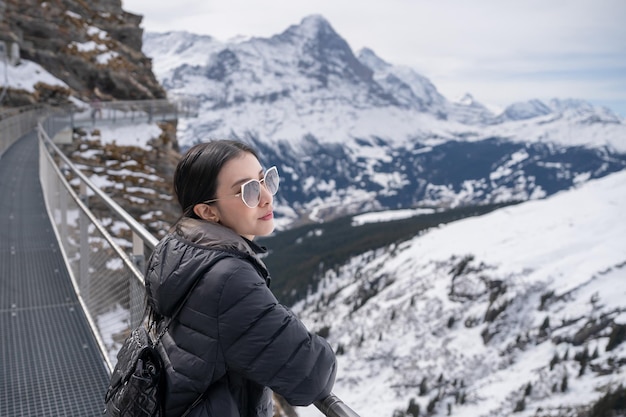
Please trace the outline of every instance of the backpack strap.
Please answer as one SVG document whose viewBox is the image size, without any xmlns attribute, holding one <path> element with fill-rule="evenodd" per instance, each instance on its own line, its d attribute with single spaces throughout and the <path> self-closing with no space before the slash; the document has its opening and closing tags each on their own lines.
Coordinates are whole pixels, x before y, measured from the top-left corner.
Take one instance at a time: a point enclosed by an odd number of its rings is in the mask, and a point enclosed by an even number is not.
<svg viewBox="0 0 626 417">
<path fill-rule="evenodd" d="M 181 311 L 185 304 L 193 293 L 193 291 L 201 279 L 204 274 L 199 274 L 197 278 L 194 282 L 189 290 L 183 299 L 178 305 L 176 309 L 172 315 L 168 318 L 163 329 L 159 333 L 157 337 L 154 342 L 155 344 L 160 342 L 161 339 L 168 330 L 171 324 Z M 229 256 L 233 256 L 229 252 L 218 250 L 215 251 L 220 253 L 214 257 L 207 266 L 205 270 L 210 270 L 218 261 Z M 154 324 L 154 320 L 151 320 L 150 327 Z"/>
<path fill-rule="evenodd" d="M 161 339 L 169 329 L 170 325 L 180 312 L 190 297 L 193 291 L 201 279 L 204 274 L 199 274 L 189 290 L 172 315 L 167 320 L 164 327 L 159 333 L 154 343 L 155 347 L 159 343 Z M 215 250 L 220 253 L 214 257 L 209 263 L 206 268 L 206 271 L 210 270 L 218 261 L 224 258 L 233 256 L 233 254 L 227 251 Z M 208 387 L 207 390 L 200 395 L 185 411 L 180 417 L 186 417 L 194 407 L 198 405 L 204 398 L 208 391 Z M 149 326 L 150 331 L 155 323 L 155 320 L 151 319 Z M 148 317 L 152 317 L 151 313 Z"/>
</svg>

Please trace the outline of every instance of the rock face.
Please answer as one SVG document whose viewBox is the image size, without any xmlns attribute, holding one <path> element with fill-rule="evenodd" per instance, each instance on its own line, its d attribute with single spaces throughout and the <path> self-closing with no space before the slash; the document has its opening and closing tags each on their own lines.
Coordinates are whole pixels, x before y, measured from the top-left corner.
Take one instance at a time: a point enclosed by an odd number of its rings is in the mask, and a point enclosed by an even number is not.
<svg viewBox="0 0 626 417">
<path fill-rule="evenodd" d="M 34 62 L 66 85 L 54 85 L 38 82 L 30 88 L 8 88 L 1 104 L 2 109 L 41 104 L 56 107 L 79 105 L 80 101 L 88 103 L 97 98 L 103 101 L 164 99 L 167 95 L 152 71 L 152 60 L 142 53 L 143 42 L 142 17 L 122 10 L 121 0 L 96 0 L 88 2 L 81 0 L 0 0 L 0 46 L 5 46 L 6 50 L 19 45 L 21 64 L 16 67 L 17 72 L 27 67 L 27 61 Z M 126 147 L 115 145 L 101 145 L 98 141 L 100 134 L 96 127 L 87 130 L 75 129 L 73 144 L 62 147 L 74 163 L 87 172 L 98 171 L 111 182 L 119 181 L 122 186 L 105 189 L 110 196 L 135 217 L 142 220 L 147 228 L 158 237 L 176 219 L 177 207 L 166 197 L 173 195 L 172 184 L 173 172 L 180 157 L 176 135 L 177 120 L 157 122 L 162 134 L 151 139 L 149 147 Z M 119 177 L 116 166 L 131 163 L 158 178 L 158 184 L 151 185 L 163 198 L 144 198 L 133 190 L 137 187 L 132 176 Z M 84 161 L 75 149 L 87 149 L 98 156 Z M 159 212 L 156 218 L 144 219 L 145 212 Z M 140 208 L 136 201 L 144 202 Z"/>
<path fill-rule="evenodd" d="M 51 94 L 42 93 L 46 86 L 38 86 L 38 94 L 25 94 L 25 92 L 13 91 L 4 105 L 12 106 L 42 102 L 61 105 L 63 96 L 72 96 L 86 102 L 97 96 L 101 99 L 135 100 L 165 98 L 165 92 L 153 74 L 151 60 L 141 52 L 143 30 L 139 27 L 142 17 L 122 10 L 120 0 L 95 0 L 88 3 L 81 0 L 55 0 L 43 2 L 36 0 L 5 0 L 0 3 L 0 39 L 6 43 L 19 45 L 21 58 L 35 62 L 68 85 L 70 90 Z"/>
</svg>

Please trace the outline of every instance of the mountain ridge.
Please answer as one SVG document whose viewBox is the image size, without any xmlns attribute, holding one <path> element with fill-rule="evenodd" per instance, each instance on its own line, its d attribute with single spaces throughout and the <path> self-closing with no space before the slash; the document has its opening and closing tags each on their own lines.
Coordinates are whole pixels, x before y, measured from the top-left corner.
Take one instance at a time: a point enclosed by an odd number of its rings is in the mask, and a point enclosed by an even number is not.
<svg viewBox="0 0 626 417">
<path fill-rule="evenodd" d="M 327 20 L 321 15 L 306 16 L 298 25 L 292 25 L 283 32 L 268 38 L 249 38 L 242 41 L 224 42 L 213 40 L 216 46 L 231 48 L 243 45 L 253 45 L 258 42 L 275 46 L 286 43 L 302 52 L 300 57 L 315 58 L 324 64 L 328 57 L 318 52 L 328 52 L 333 57 L 342 59 L 347 68 L 355 65 L 358 69 L 354 74 L 361 74 L 358 78 L 367 82 L 370 81 L 370 73 L 376 75 L 376 70 L 380 71 L 387 69 L 398 70 L 402 69 L 409 72 L 413 72 L 421 81 L 427 84 L 428 89 L 436 91 L 436 88 L 429 80 L 408 67 L 396 67 L 386 62 L 379 57 L 369 48 L 364 48 L 355 55 L 345 40 L 335 31 Z M 161 35 L 153 32 L 147 34 L 145 50 L 150 53 L 154 39 Z M 570 103 L 577 103 L 574 107 L 581 107 L 582 100 L 561 100 L 560 110 L 570 107 Z M 619 120 L 620 118 L 609 110 L 601 108 L 603 113 L 610 114 L 613 119 Z M 195 36 L 189 32 L 179 31 L 175 32 L 167 32 L 167 34 L 177 33 L 180 37 L 184 34 Z M 158 76 L 165 80 L 168 76 L 162 70 L 158 70 Z M 476 100 L 472 100 L 472 105 L 478 105 L 483 109 L 487 108 Z M 531 105 L 535 103 L 541 103 L 540 100 L 534 99 L 524 103 Z M 588 110 L 597 109 L 593 105 L 586 103 Z M 448 101 L 437 92 L 437 99 Z M 548 109 L 557 110 L 553 106 L 543 105 Z M 517 107 L 522 103 L 514 103 L 509 106 Z M 372 65 L 372 61 L 378 61 L 376 65 Z M 299 38 L 299 43 L 293 40 Z M 308 67 L 303 62 L 302 67 Z M 498 116 L 492 113 L 492 117 Z M 447 102 L 451 104 L 455 102 Z"/>
<path fill-rule="evenodd" d="M 557 99 L 544 103 L 538 100 L 513 104 L 497 115 L 472 97 L 455 103 L 446 99 L 428 79 L 410 68 L 389 64 L 368 48 L 355 53 L 323 16 L 313 15 L 269 38 L 254 38 L 225 42 L 181 32 L 162 34 L 147 33 L 144 40 L 144 52 L 153 58 L 155 72 L 170 94 L 194 94 L 201 102 L 200 117 L 181 126 L 179 140 L 183 149 L 191 144 L 216 138 L 232 138 L 251 143 L 258 149 L 264 163 L 278 166 L 284 179 L 277 216 L 280 229 L 300 222 L 317 221 L 375 209 L 413 208 L 423 205 L 443 207 L 497 203 L 505 199 L 540 198 L 583 181 L 623 169 L 626 165 L 626 122 L 608 110 L 595 107 L 581 100 Z M 196 41 L 203 48 L 190 46 L 184 54 L 175 52 L 181 43 L 192 45 Z M 470 173 L 479 171 L 472 166 L 481 163 L 480 176 L 459 175 L 461 167 Z M 174 37 L 179 39 L 168 49 L 163 42 Z"/>
</svg>

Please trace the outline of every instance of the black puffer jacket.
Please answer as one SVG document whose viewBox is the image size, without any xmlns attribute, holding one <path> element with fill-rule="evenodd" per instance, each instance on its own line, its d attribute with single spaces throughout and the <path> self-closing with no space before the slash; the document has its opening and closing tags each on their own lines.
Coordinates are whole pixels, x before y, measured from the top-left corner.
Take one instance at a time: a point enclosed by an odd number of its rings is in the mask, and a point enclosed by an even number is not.
<svg viewBox="0 0 626 417">
<path fill-rule="evenodd" d="M 265 266 L 257 256 L 261 248 L 227 228 L 207 221 L 183 218 L 157 246 L 147 266 L 146 285 L 148 301 L 157 314 L 170 317 L 195 281 L 200 280 L 159 346 L 166 365 L 166 417 L 179 416 L 208 388 L 208 394 L 204 401 L 193 409 L 188 417 L 215 417 L 272 416 L 271 388 L 293 405 L 308 405 L 329 395 L 334 382 L 336 370 L 335 354 L 325 340 L 309 333 L 305 327 L 288 309 L 278 303 L 268 287 L 269 277 Z M 212 266 L 210 261 L 225 256 Z"/>
</svg>

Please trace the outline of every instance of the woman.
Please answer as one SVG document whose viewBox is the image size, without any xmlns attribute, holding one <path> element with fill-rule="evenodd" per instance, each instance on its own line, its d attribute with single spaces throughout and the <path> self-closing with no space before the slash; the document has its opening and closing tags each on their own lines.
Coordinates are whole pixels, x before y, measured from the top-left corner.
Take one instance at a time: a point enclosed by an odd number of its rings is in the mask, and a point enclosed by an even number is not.
<svg viewBox="0 0 626 417">
<path fill-rule="evenodd" d="M 178 164 L 174 178 L 174 187 L 183 215 L 167 236 L 160 240 L 147 265 L 146 288 L 149 304 L 156 318 L 170 317 L 196 280 L 191 294 L 159 345 L 166 369 L 165 416 L 179 416 L 201 397 L 200 402 L 189 411 L 189 416 L 237 417 L 244 416 L 272 417 L 272 389 L 293 405 L 305 406 L 326 397 L 331 391 L 335 379 L 336 365 L 334 353 L 326 341 L 308 332 L 304 325 L 286 308 L 279 304 L 269 289 L 270 278 L 267 269 L 257 255 L 265 251 L 252 241 L 255 237 L 273 232 L 273 195 L 277 192 L 279 181 L 277 169 L 273 167 L 264 171 L 254 150 L 242 143 L 234 141 L 214 141 L 193 146 Z"/>
</svg>

